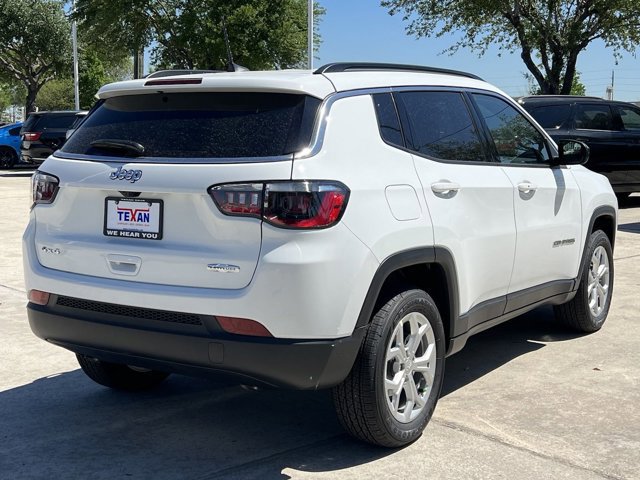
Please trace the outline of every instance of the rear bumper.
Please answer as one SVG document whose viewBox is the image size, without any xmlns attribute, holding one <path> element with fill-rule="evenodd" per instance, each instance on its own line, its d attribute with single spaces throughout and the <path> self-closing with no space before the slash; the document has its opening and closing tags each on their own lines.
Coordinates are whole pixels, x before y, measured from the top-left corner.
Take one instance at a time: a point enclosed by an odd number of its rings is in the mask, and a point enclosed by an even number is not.
<svg viewBox="0 0 640 480">
<path fill-rule="evenodd" d="M 38 147 L 33 145 L 29 148 L 21 147 L 21 157 L 23 161 L 27 163 L 38 164 L 42 163 L 53 153 L 53 149 L 44 146 Z"/>
<path fill-rule="evenodd" d="M 299 389 L 316 389 L 330 387 L 340 383 L 348 374 L 358 353 L 365 329 L 356 329 L 352 336 L 330 340 L 298 340 L 250 337 L 228 334 L 222 331 L 213 317 L 199 316 L 200 324 L 175 323 L 171 320 L 157 320 L 94 312 L 55 304 L 58 297 L 53 296 L 47 307 L 28 303 L 28 317 L 31 328 L 37 336 L 47 341 L 75 352 L 112 362 L 183 374 L 219 378 L 231 377 L 239 383 Z M 166 318 L 171 318 L 172 312 L 162 312 Z"/>
</svg>

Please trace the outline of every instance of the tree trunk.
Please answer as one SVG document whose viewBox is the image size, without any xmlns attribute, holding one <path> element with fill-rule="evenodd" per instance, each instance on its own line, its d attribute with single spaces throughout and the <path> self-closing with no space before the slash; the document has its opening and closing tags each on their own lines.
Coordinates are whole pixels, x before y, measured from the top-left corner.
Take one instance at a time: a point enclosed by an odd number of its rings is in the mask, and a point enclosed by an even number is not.
<svg viewBox="0 0 640 480">
<path fill-rule="evenodd" d="M 25 106 L 25 115 L 34 111 L 35 111 L 35 103 L 38 92 L 40 88 L 39 88 L 37 84 L 26 84 L 27 90 L 27 94 Z"/>
</svg>

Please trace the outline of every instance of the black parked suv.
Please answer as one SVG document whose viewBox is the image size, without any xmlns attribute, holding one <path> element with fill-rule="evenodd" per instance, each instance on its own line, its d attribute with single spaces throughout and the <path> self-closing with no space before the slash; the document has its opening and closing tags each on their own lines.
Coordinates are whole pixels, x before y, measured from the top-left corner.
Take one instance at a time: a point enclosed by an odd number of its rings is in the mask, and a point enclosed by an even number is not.
<svg viewBox="0 0 640 480">
<path fill-rule="evenodd" d="M 66 133 L 76 118 L 77 111 L 46 111 L 42 112 L 34 112 L 29 115 L 20 132 L 22 138 L 21 145 L 21 155 L 24 162 L 39 164 L 43 162 L 49 155 L 62 146 L 66 138 Z"/>
<path fill-rule="evenodd" d="M 546 130 L 556 142 L 565 139 L 584 141 L 592 150 L 586 167 L 607 177 L 619 199 L 625 199 L 631 192 L 640 192 L 640 108 L 630 103 L 606 100 L 595 97 L 571 96 L 541 96 L 520 97 L 519 102 Z"/>
</svg>

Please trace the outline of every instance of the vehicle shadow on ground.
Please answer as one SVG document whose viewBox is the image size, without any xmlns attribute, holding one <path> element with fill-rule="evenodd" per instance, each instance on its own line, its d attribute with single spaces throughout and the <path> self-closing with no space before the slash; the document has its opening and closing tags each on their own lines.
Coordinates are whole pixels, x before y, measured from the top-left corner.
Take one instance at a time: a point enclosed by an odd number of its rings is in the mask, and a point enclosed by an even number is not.
<svg viewBox="0 0 640 480">
<path fill-rule="evenodd" d="M 629 233 L 640 233 L 640 222 L 632 222 L 634 223 L 630 223 L 618 225 L 618 230 L 621 231 Z"/>
<path fill-rule="evenodd" d="M 506 364 L 520 356 L 536 351 L 544 347 L 546 343 L 572 340 L 583 335 L 571 331 L 556 320 L 551 306 L 541 307 L 470 338 L 464 350 L 446 359 L 446 373 L 441 398 L 448 395 Z"/>
<path fill-rule="evenodd" d="M 305 392 L 273 390 L 256 390 L 173 375 L 159 388 L 151 392 L 133 394 L 112 391 L 94 384 L 79 370 L 39 379 L 30 384 L 0 392 L 0 469 L 7 478 L 155 478 L 289 478 L 284 469 L 312 472 L 334 472 L 400 453 L 396 450 L 376 448 L 353 440 L 344 433 L 336 419 L 329 391 Z M 541 309 L 471 339 L 464 350 L 448 359 L 443 396 L 450 394 L 514 359 L 545 346 L 539 341 L 562 341 L 572 337 L 551 321 L 549 310 Z"/>
<path fill-rule="evenodd" d="M 11 169 L 0 169 L 0 177 L 5 177 L 9 178 L 16 177 L 27 177 L 32 176 L 37 166 L 29 165 L 21 165 L 15 167 Z"/>
</svg>

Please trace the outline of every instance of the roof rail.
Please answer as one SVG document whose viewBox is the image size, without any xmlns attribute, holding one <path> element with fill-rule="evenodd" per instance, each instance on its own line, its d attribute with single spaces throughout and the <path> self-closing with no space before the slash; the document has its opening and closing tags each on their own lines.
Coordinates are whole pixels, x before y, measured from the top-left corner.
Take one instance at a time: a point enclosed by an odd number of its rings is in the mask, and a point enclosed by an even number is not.
<svg viewBox="0 0 640 480">
<path fill-rule="evenodd" d="M 578 99 L 601 100 L 606 100 L 601 97 L 593 96 L 574 95 L 550 94 L 542 94 L 540 95 L 530 95 L 519 97 L 519 100 L 523 100 L 536 99 L 540 98 L 543 99 Z"/>
<path fill-rule="evenodd" d="M 461 76 L 478 80 L 483 80 L 479 77 L 470 73 L 454 70 L 426 66 L 402 64 L 374 63 L 367 62 L 339 62 L 335 63 L 330 63 L 322 66 L 313 72 L 315 74 L 334 73 L 352 71 L 406 71 L 432 73 L 440 74 Z"/>
<path fill-rule="evenodd" d="M 158 78 L 170 76 L 190 75 L 194 74 L 213 73 L 221 73 L 225 71 L 221 70 L 200 70 L 177 69 L 173 70 L 161 70 L 151 73 L 144 77 L 146 79 Z"/>
</svg>

